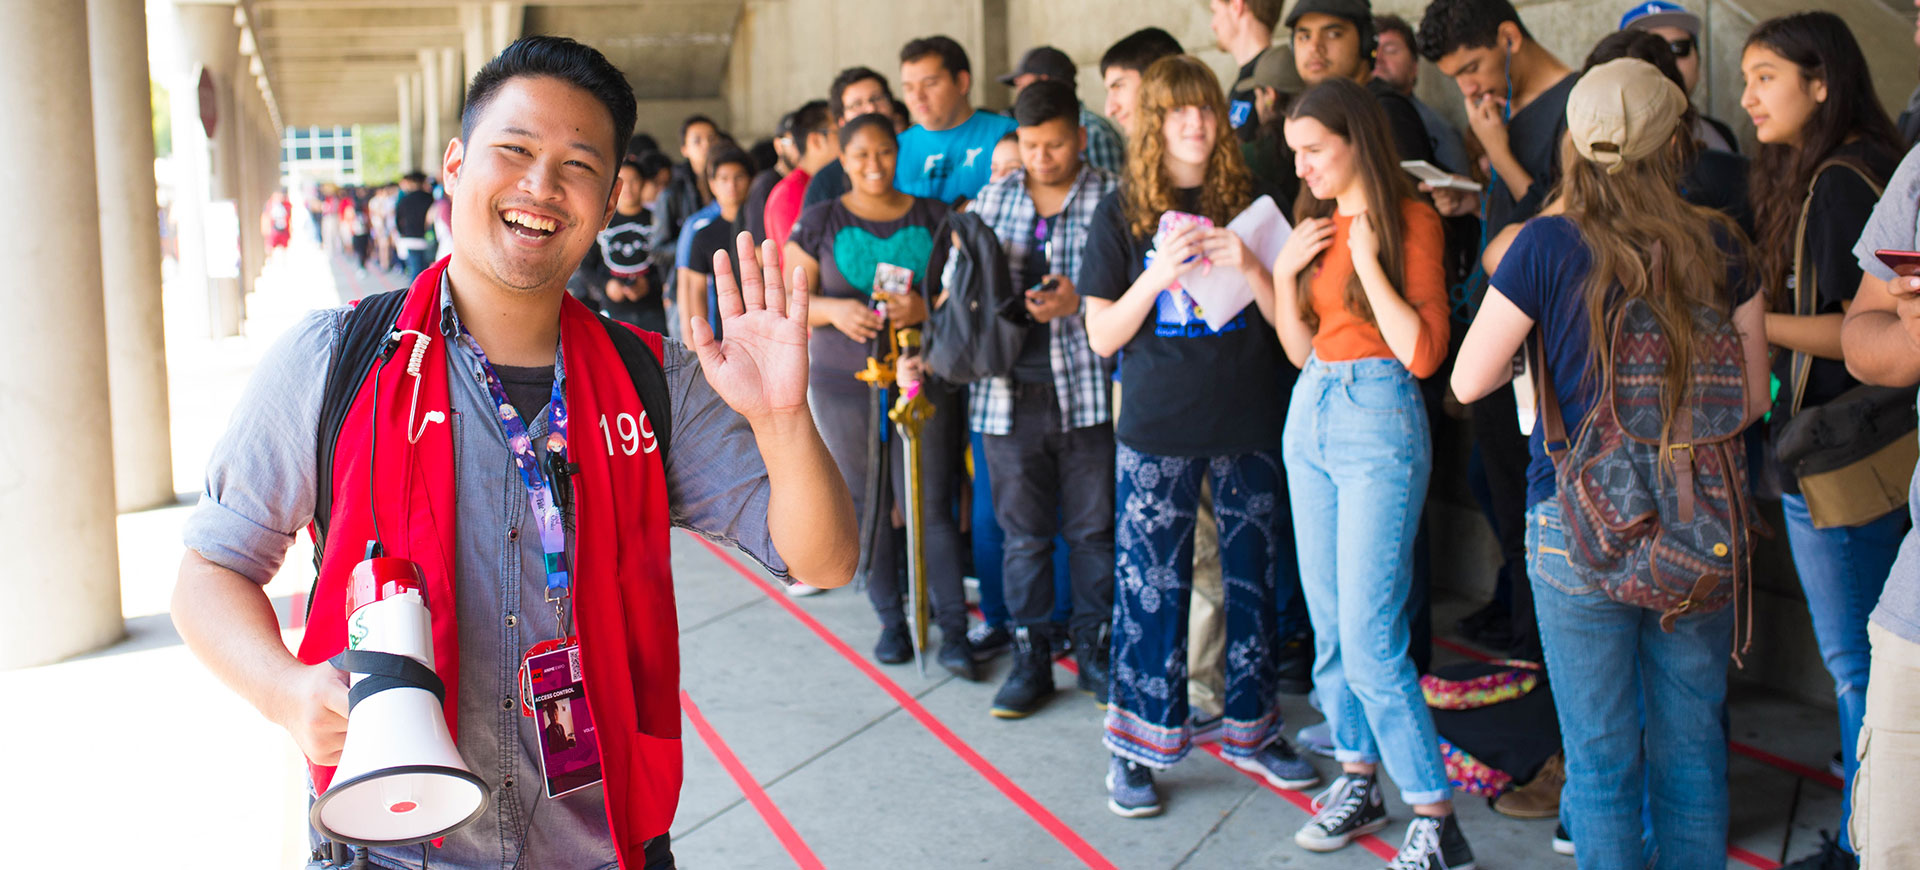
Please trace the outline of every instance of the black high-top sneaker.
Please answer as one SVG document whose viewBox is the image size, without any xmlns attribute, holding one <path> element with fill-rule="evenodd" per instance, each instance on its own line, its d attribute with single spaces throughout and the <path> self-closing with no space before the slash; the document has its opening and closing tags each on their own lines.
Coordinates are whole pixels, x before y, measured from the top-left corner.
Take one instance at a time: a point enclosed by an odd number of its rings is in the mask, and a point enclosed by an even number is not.
<svg viewBox="0 0 1920 870">
<path fill-rule="evenodd" d="M 1075 638 L 1073 650 L 1078 672 L 1076 680 L 1077 688 L 1093 697 L 1098 707 L 1103 710 L 1107 708 L 1109 687 L 1109 662 L 1111 653 L 1110 634 L 1110 624 L 1104 623 L 1093 629 L 1079 632 Z"/>
<path fill-rule="evenodd" d="M 994 717 L 1014 719 L 1026 717 L 1036 711 L 1055 690 L 1052 668 L 1051 644 L 1045 634 L 1030 627 L 1017 627 L 1014 632 L 1014 655 L 1013 666 L 1005 682 L 995 695 L 990 712 Z"/>
<path fill-rule="evenodd" d="M 1388 818 L 1376 777 L 1371 775 L 1344 773 L 1313 800 L 1314 817 L 1294 835 L 1295 842 L 1303 848 L 1316 852 L 1329 852 L 1345 847 L 1354 838 L 1378 830 L 1387 824 Z"/>
<path fill-rule="evenodd" d="M 1388 865 L 1387 870 L 1473 870 L 1476 866 L 1472 852 L 1461 832 L 1456 816 L 1450 814 L 1444 817 L 1417 816 L 1410 824 L 1403 845 L 1393 861 Z"/>
</svg>

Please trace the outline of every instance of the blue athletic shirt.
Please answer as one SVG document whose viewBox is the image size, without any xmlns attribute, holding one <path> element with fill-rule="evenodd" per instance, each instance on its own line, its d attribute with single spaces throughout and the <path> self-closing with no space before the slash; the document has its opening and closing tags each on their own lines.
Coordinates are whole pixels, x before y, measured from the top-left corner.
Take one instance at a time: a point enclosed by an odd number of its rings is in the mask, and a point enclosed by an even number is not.
<svg viewBox="0 0 1920 870">
<path fill-rule="evenodd" d="M 973 198 L 989 181 L 993 149 L 1000 139 L 1017 127 L 1013 118 L 976 109 L 967 120 L 952 128 L 935 132 L 916 125 L 900 135 L 895 185 L 902 192 L 951 204 L 960 197 Z"/>
</svg>

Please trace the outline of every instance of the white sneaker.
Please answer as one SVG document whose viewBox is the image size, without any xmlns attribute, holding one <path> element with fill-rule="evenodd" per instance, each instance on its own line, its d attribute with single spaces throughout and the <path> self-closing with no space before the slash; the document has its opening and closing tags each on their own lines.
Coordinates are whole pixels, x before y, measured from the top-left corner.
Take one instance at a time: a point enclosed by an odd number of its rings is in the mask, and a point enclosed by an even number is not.
<svg viewBox="0 0 1920 870">
<path fill-rule="evenodd" d="M 827 589 L 813 586 L 802 583 L 795 583 L 785 587 L 785 591 L 788 596 L 794 598 L 803 598 L 825 593 Z"/>
</svg>

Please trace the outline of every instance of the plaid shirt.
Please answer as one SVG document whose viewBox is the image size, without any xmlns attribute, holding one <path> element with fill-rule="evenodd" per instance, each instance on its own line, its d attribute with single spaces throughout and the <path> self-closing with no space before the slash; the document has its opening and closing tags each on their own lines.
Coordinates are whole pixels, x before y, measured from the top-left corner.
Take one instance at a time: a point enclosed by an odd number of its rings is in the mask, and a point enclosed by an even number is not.
<svg viewBox="0 0 1920 870">
<path fill-rule="evenodd" d="M 1110 421 L 1111 365 L 1091 350 L 1084 326 L 1084 300 L 1080 312 L 1050 321 L 1050 362 L 1064 432 Z M 1078 282 L 1080 265 L 1092 218 L 1099 203 L 1119 185 L 1110 175 L 1090 165 L 1084 165 L 1065 201 L 1052 233 L 1054 257 L 1051 270 Z M 1004 245 L 1010 265 L 1022 263 L 1034 242 L 1037 210 L 1026 189 L 1024 170 L 1017 170 L 1009 176 L 984 188 L 969 209 L 991 227 Z M 1015 387 L 1011 377 L 995 377 L 972 383 L 969 408 L 971 430 L 990 435 L 1011 434 Z"/>
<path fill-rule="evenodd" d="M 1125 154 L 1125 140 L 1110 121 L 1086 108 L 1083 103 L 1079 112 L 1079 120 L 1087 135 L 1087 145 L 1082 153 L 1083 161 L 1101 170 L 1117 179 L 1124 170 Z"/>
</svg>

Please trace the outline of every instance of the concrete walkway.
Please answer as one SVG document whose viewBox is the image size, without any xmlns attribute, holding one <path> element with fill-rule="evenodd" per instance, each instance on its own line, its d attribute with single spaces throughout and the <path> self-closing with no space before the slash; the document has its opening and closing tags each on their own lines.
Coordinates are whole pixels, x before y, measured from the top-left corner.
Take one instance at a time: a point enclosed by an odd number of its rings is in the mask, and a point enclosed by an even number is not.
<svg viewBox="0 0 1920 870">
<path fill-rule="evenodd" d="M 673 536 L 681 628 L 686 785 L 672 835 L 683 868 L 1117 867 L 1122 868 L 1379 868 L 1398 843 L 1408 812 L 1390 800 L 1395 822 L 1375 840 L 1327 856 L 1294 847 L 1290 834 L 1307 819 L 1304 795 L 1274 791 L 1201 751 L 1159 779 L 1167 813 L 1158 819 L 1124 820 L 1106 810 L 1099 710 L 1057 669 L 1062 691 L 1041 713 L 1020 722 L 993 719 L 986 710 L 1008 663 L 1002 657 L 981 684 L 870 661 L 877 625 L 863 594 L 850 589 L 795 601 L 724 552 L 688 534 Z M 120 523 L 126 641 L 106 651 L 43 668 L 0 673 L 0 697 L 14 699 L 0 725 L 10 788 L 0 789 L 0 828 L 9 844 L 8 867 L 256 868 L 302 866 L 305 774 L 287 737 L 217 683 L 179 643 L 165 612 L 180 551 L 184 506 L 122 516 Z M 1763 867 L 1810 852 L 1837 820 L 1838 794 L 1824 770 L 1837 741 L 1832 714 L 1742 688 L 1733 703 L 1733 868 Z M 398 284 L 297 245 L 271 268 L 249 303 L 248 337 L 211 342 L 176 328 L 169 349 L 179 490 L 196 493 L 203 464 L 256 360 L 276 336 L 308 309 Z M 1507 820 L 1470 797 L 1460 802 L 1463 824 L 1485 869 L 1573 868 L 1547 849 L 1554 823 Z M 311 552 L 303 543 L 268 589 L 291 627 L 299 622 L 291 602 L 311 581 Z M 1299 698 L 1283 698 L 1289 733 L 1320 718 Z M 1435 625 L 1449 626 L 1471 603 L 1438 601 Z M 196 300 L 169 296 L 169 323 L 186 322 Z M 1463 654 L 1451 644 L 1441 662 Z"/>
</svg>

